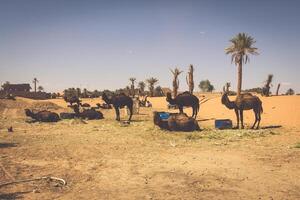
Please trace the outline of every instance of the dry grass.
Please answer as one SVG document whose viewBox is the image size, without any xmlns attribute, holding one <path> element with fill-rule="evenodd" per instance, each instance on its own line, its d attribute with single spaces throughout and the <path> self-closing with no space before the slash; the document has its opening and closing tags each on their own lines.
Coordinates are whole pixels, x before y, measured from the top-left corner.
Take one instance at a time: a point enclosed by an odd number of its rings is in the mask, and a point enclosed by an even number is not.
<svg viewBox="0 0 300 200">
<path fill-rule="evenodd" d="M 153 125 L 152 118 L 152 110 L 164 110 L 164 98 L 154 100 L 154 109 L 141 109 L 141 115 L 133 115 L 133 122 L 128 126 L 123 126 L 114 120 L 114 110 L 102 110 L 106 119 L 93 121 L 71 120 L 63 120 L 57 123 L 27 123 L 23 111 L 24 104 L 31 107 L 35 102 L 25 99 L 8 105 L 0 111 L 0 164 L 6 172 L 0 168 L 0 182 L 39 176 L 50 175 L 66 179 L 68 183 L 67 187 L 59 187 L 39 182 L 28 184 L 22 184 L 4 188 L 0 188 L 0 199 L 16 199 L 20 198 L 29 199 L 200 199 L 264 199 L 300 199 L 299 186 L 299 152 L 297 148 L 286 148 L 296 141 L 300 141 L 299 129 L 294 127 L 295 121 L 291 120 L 291 126 L 272 129 L 250 130 L 215 130 L 212 126 L 213 120 L 201 121 L 203 119 L 212 119 L 216 113 L 208 114 L 206 106 L 211 106 L 209 102 L 202 107 L 200 113 L 200 123 L 203 131 L 190 133 L 164 131 Z M 60 100 L 50 100 L 60 107 L 56 112 L 68 110 L 65 103 Z M 219 113 L 220 117 L 231 117 L 231 111 L 221 109 Z M 264 117 L 267 118 L 271 110 L 266 106 Z M 14 133 L 6 132 L 9 125 L 14 127 Z M 93 105 L 99 100 L 83 100 Z M 276 120 L 269 124 L 267 120 L 262 126 L 274 125 Z M 43 101 L 37 104 L 44 109 Z M 127 118 L 122 111 L 122 119 Z M 33 194 L 33 190 L 40 192 Z"/>
</svg>

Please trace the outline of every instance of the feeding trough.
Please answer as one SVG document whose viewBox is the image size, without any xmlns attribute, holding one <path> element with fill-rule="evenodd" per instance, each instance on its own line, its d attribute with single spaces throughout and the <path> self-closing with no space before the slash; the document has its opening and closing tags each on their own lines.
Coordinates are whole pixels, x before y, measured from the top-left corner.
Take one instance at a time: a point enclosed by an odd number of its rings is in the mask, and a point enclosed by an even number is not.
<svg viewBox="0 0 300 200">
<path fill-rule="evenodd" d="M 216 120 L 215 121 L 215 128 L 218 129 L 232 129 L 232 121 L 229 119 L 218 119 Z"/>
</svg>

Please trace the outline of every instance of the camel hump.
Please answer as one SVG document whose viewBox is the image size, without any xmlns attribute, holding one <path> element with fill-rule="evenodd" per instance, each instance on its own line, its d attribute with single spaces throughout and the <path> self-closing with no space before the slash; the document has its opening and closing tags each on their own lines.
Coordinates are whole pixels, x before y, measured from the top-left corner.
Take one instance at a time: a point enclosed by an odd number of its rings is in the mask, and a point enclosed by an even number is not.
<svg viewBox="0 0 300 200">
<path fill-rule="evenodd" d="M 184 95 L 193 95 L 188 91 L 186 91 L 182 93 L 177 96 Z"/>
<path fill-rule="evenodd" d="M 118 94 L 120 95 L 118 96 L 128 96 L 123 92 L 122 92 Z"/>
</svg>

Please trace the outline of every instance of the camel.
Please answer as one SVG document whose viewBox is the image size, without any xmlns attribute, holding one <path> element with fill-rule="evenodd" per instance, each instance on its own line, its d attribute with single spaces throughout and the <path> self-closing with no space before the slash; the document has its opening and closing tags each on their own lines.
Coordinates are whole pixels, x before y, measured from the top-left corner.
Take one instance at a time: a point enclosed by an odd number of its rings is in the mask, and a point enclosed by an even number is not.
<svg viewBox="0 0 300 200">
<path fill-rule="evenodd" d="M 91 107 L 90 104 L 86 103 L 82 103 L 84 104 L 80 103 L 81 107 Z"/>
<path fill-rule="evenodd" d="M 120 121 L 120 113 L 119 109 L 124 107 L 125 105 L 129 109 L 130 115 L 128 121 L 130 121 L 132 117 L 133 109 L 133 101 L 128 95 L 127 97 L 124 93 L 118 94 L 120 95 L 115 95 L 110 98 L 109 99 L 105 93 L 103 93 L 102 96 L 103 101 L 107 104 L 112 104 L 115 110 L 116 114 L 116 120 L 119 121 Z"/>
<path fill-rule="evenodd" d="M 141 101 L 138 97 L 139 105 L 141 107 L 152 107 L 152 103 L 151 105 L 150 101 L 147 100 L 148 96 L 147 94 Z"/>
<path fill-rule="evenodd" d="M 154 124 L 158 126 L 162 129 L 168 130 L 171 131 L 184 131 L 188 132 L 198 130 L 199 132 L 200 128 L 197 121 L 193 118 L 192 117 L 188 117 L 185 113 L 169 113 L 169 115 L 168 119 L 161 119 L 160 114 L 167 114 L 163 112 L 154 112 Z"/>
<path fill-rule="evenodd" d="M 102 113 L 100 111 L 96 111 L 94 108 L 83 110 L 84 111 L 80 112 L 79 106 L 80 105 L 76 104 L 70 107 L 74 108 L 73 109 L 75 113 L 75 117 L 78 117 L 84 119 L 93 120 L 98 119 L 102 119 L 104 118 Z"/>
<path fill-rule="evenodd" d="M 244 129 L 243 118 L 243 111 L 246 110 L 253 110 L 255 115 L 255 121 L 251 129 L 255 129 L 254 128 L 257 122 L 257 126 L 256 129 L 258 129 L 260 124 L 261 118 L 261 114 L 263 111 L 262 103 L 260 99 L 256 96 L 255 96 L 250 93 L 245 93 L 240 95 L 236 97 L 235 101 L 230 101 L 226 92 L 222 95 L 221 101 L 226 107 L 230 109 L 234 109 L 237 119 L 237 124 L 236 128 L 239 129 L 239 123 L 241 120 L 241 128 Z"/>
<path fill-rule="evenodd" d="M 112 109 L 112 106 L 110 104 L 102 103 L 103 104 L 98 103 L 96 104 L 97 108 L 108 109 Z"/>
<path fill-rule="evenodd" d="M 27 117 L 28 116 L 36 120 L 36 121 L 45 122 L 56 122 L 60 120 L 60 118 L 58 114 L 53 112 L 47 111 L 46 110 L 35 113 L 28 109 L 25 109 L 25 113 Z"/>
<path fill-rule="evenodd" d="M 73 119 L 77 116 L 76 113 L 71 113 L 64 112 L 60 113 L 60 118 L 63 119 Z"/>
<path fill-rule="evenodd" d="M 173 99 L 170 92 L 167 93 L 166 101 L 170 103 L 172 105 L 177 105 L 179 109 L 180 113 L 183 113 L 183 108 L 184 106 L 188 107 L 192 107 L 193 111 L 192 117 L 193 117 L 196 119 L 200 107 L 199 100 L 196 96 L 186 91 L 187 92 L 182 93 L 178 95 Z"/>
</svg>

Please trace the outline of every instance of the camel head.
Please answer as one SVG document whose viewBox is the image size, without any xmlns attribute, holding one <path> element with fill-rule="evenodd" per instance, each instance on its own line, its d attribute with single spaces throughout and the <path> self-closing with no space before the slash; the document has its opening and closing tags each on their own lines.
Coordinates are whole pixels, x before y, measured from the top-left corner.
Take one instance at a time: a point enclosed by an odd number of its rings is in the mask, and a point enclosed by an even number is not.
<svg viewBox="0 0 300 200">
<path fill-rule="evenodd" d="M 229 109 L 234 109 L 236 106 L 234 101 L 230 101 L 229 97 L 228 99 L 228 94 L 225 92 L 224 92 L 221 98 L 221 103 L 224 105 Z"/>
<path fill-rule="evenodd" d="M 170 102 L 171 100 L 172 102 L 172 96 L 170 92 L 169 91 L 166 95 L 166 101 Z"/>
<path fill-rule="evenodd" d="M 33 116 L 33 112 L 29 109 L 24 109 L 26 117 L 27 116 L 32 117 Z"/>
<path fill-rule="evenodd" d="M 102 95 L 102 99 L 106 104 L 110 104 L 110 100 L 106 94 L 104 92 Z"/>
</svg>

